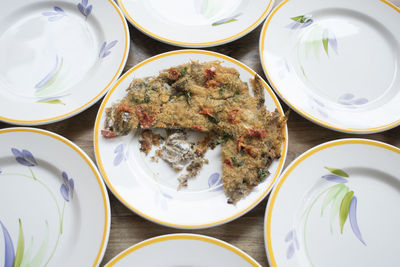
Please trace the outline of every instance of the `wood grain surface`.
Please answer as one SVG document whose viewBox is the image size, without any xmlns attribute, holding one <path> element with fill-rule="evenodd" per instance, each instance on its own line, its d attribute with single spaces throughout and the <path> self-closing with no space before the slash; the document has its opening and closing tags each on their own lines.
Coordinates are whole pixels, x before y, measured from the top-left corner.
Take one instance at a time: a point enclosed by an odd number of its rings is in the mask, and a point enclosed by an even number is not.
<svg viewBox="0 0 400 267">
<path fill-rule="evenodd" d="M 155 236 L 172 233 L 191 233 L 202 234 L 217 238 L 230 243 L 246 252 L 263 266 L 268 266 L 263 236 L 264 226 L 264 216 L 268 197 L 250 212 L 232 222 L 220 226 L 202 230 L 178 230 L 158 225 L 148 221 L 132 212 L 117 200 L 109 190 L 112 217 L 111 222 L 111 230 L 108 245 L 101 266 L 122 251 L 136 243 Z M 312 147 L 327 141 L 343 138 L 362 137 L 382 141 L 400 147 L 400 127 L 382 133 L 363 135 L 355 135 L 336 132 L 316 125 L 292 111 L 288 120 L 289 137 L 288 154 L 285 167 L 298 156 Z M 47 125 L 37 127 L 57 133 L 72 141 L 82 148 L 91 158 L 95 162 L 93 146 L 93 129 L 96 115 L 101 101 L 85 111 L 73 117 L 63 121 Z M 259 57 L 259 40 L 261 25 L 251 33 L 240 39 L 228 44 L 208 49 L 233 57 L 249 66 L 265 79 Z M 130 26 L 131 41 L 130 52 L 125 71 L 142 61 L 157 54 L 181 48 L 168 45 L 158 42 L 139 32 L 136 28 Z M 0 128 L 13 127 L 13 125 L 0 122 Z M 288 110 L 287 106 L 281 101 L 284 110 Z"/>
</svg>

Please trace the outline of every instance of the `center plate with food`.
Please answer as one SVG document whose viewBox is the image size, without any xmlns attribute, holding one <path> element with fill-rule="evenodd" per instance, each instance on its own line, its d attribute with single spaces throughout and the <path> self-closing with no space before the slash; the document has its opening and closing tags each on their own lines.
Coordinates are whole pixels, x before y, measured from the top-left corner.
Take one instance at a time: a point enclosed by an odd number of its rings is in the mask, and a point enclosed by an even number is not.
<svg viewBox="0 0 400 267">
<path fill-rule="evenodd" d="M 157 55 L 135 66 L 122 76 L 105 98 L 99 110 L 94 131 L 95 156 L 104 180 L 117 198 L 134 212 L 156 223 L 178 228 L 205 228 L 228 222 L 246 213 L 258 204 L 269 192 L 283 167 L 287 151 L 287 135 L 286 118 L 277 98 L 265 82 L 252 70 L 243 64 L 222 54 L 199 50 L 180 50 Z"/>
</svg>

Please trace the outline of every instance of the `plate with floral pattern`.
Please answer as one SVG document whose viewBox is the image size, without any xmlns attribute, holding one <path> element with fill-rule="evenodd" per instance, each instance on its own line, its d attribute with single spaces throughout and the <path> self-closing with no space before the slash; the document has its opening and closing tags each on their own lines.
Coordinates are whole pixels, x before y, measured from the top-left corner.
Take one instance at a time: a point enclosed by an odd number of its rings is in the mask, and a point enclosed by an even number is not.
<svg viewBox="0 0 400 267">
<path fill-rule="evenodd" d="M 122 252 L 105 265 L 107 267 L 113 266 L 118 267 L 140 266 L 145 267 L 168 266 L 199 266 L 218 267 L 222 266 L 243 267 L 258 267 L 262 266 L 244 252 L 237 248 L 225 242 L 208 236 L 192 234 L 172 234 L 152 238 L 139 243 Z M 159 255 L 156 257 L 153 255 Z"/>
<path fill-rule="evenodd" d="M 294 160 L 281 176 L 269 199 L 265 217 L 265 241 L 270 267 L 321 266 L 329 267 L 340 266 L 346 267 L 357 266 L 371 267 L 376 266 L 398 266 L 398 236 L 400 236 L 400 212 L 398 208 L 400 201 L 400 149 L 381 142 L 365 139 L 342 139 L 321 144 L 309 150 Z"/>
<path fill-rule="evenodd" d="M 126 95 L 126 90 L 133 79 L 158 75 L 160 71 L 175 66 L 188 63 L 192 60 L 202 62 L 219 60 L 223 66 L 235 68 L 240 74 L 240 80 L 247 82 L 253 78 L 256 73 L 245 65 L 227 56 L 214 52 L 199 50 L 179 50 L 161 54 L 141 62 L 124 74 L 106 96 L 98 112 L 94 132 L 94 140 L 95 154 L 98 166 L 107 185 L 117 198 L 125 205 L 133 211 L 147 219 L 160 224 L 177 228 L 202 228 L 216 226 L 238 218 L 250 210 L 263 200 L 272 187 L 283 166 L 287 151 L 287 127 L 284 132 L 285 141 L 282 146 L 282 156 L 273 162 L 269 169 L 270 175 L 246 196 L 235 204 L 228 204 L 223 188 L 222 175 L 221 146 L 217 146 L 212 150 L 208 150 L 204 157 L 208 160 L 208 164 L 204 164 L 197 176 L 189 181 L 187 187 L 180 188 L 178 178 L 186 171 L 177 172 L 162 159 L 156 160 L 155 154 L 158 147 L 153 148 L 148 155 L 140 151 L 140 131 L 114 138 L 105 138 L 101 133 L 105 126 L 106 109 Z M 265 105 L 269 111 L 277 110 L 283 115 L 283 110 L 273 92 L 264 81 L 262 81 L 265 91 Z M 162 135 L 166 136 L 166 129 L 159 129 Z"/>
<path fill-rule="evenodd" d="M 23 0 L 19 1 L 7 0 L 2 2 L 3 7 L 0 11 L 0 70 L 0 97 L 3 101 L 0 107 L 0 120 L 10 123 L 22 125 L 35 125 L 53 122 L 68 118 L 86 109 L 92 105 L 105 94 L 120 75 L 126 62 L 129 50 L 129 33 L 126 21 L 118 7 L 112 0 L 77 0 L 47 1 Z"/>
<path fill-rule="evenodd" d="M 78 147 L 63 137 L 47 131 L 30 128 L 9 128 L 0 130 L 0 265 L 5 267 L 74 266 L 98 266 L 103 256 L 108 240 L 110 225 L 110 209 L 107 191 L 99 173 L 90 158 Z"/>
<path fill-rule="evenodd" d="M 387 0 L 369 0 L 361 2 L 352 0 L 306 0 L 284 0 L 273 11 L 266 21 L 262 30 L 260 40 L 260 55 L 264 71 L 273 88 L 287 104 L 304 117 L 320 125 L 334 130 L 351 133 L 368 133 L 384 131 L 400 124 L 400 71 L 399 55 L 400 51 L 400 9 Z"/>
<path fill-rule="evenodd" d="M 170 44 L 185 47 L 207 47 L 219 45 L 233 41 L 247 34 L 257 27 L 265 18 L 273 6 L 274 0 L 187 0 L 183 1 L 177 0 L 171 0 L 167 1 L 161 0 L 142 1 L 132 0 L 117 0 L 118 4 L 131 24 L 144 33 L 157 40 Z"/>
</svg>

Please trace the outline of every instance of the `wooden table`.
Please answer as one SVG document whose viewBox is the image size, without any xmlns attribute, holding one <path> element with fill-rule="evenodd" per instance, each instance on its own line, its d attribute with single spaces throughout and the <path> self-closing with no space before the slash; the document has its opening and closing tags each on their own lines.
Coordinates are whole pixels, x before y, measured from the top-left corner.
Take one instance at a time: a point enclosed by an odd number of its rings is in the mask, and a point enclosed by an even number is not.
<svg viewBox="0 0 400 267">
<path fill-rule="evenodd" d="M 173 233 L 193 233 L 206 235 L 220 239 L 240 248 L 251 256 L 263 266 L 268 266 L 264 243 L 264 215 L 268 197 L 251 211 L 232 222 L 205 230 L 178 230 L 158 225 L 146 220 L 132 212 L 117 200 L 109 190 L 112 217 L 111 222 L 111 230 L 108 245 L 101 266 L 102 266 L 117 254 L 136 243 L 155 236 Z M 286 160 L 285 167 L 298 156 L 314 146 L 334 139 L 354 137 L 368 138 L 385 142 L 400 147 L 400 127 L 382 133 L 365 135 L 355 135 L 336 132 L 314 124 L 292 111 L 288 122 L 289 136 L 288 154 Z M 93 146 L 93 129 L 96 115 L 101 101 L 82 113 L 64 121 L 37 127 L 57 133 L 72 141 L 82 148 L 91 158 L 95 162 Z M 232 57 L 244 63 L 250 67 L 266 80 L 263 72 L 259 57 L 259 40 L 261 25 L 251 33 L 240 39 L 228 44 L 209 49 Z M 154 40 L 141 33 L 134 27 L 130 26 L 131 41 L 130 52 L 125 71 L 142 61 L 157 54 L 181 48 L 164 44 Z M 0 129 L 14 126 L 4 123 L 0 123 Z M 289 108 L 281 101 L 284 111 Z"/>
</svg>

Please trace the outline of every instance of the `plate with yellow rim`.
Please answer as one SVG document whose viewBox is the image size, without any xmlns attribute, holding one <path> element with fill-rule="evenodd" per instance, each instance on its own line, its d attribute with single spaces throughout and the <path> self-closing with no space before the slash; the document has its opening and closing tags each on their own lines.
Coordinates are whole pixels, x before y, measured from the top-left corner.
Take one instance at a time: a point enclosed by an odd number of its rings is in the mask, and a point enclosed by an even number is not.
<svg viewBox="0 0 400 267">
<path fill-rule="evenodd" d="M 225 242 L 208 236 L 193 234 L 172 234 L 152 238 L 144 241 L 133 246 L 122 252 L 105 265 L 108 267 L 138 266 L 149 267 L 163 266 L 167 267 L 178 266 L 199 266 L 218 267 L 222 266 L 243 267 L 261 267 L 254 259 L 244 252 L 237 248 Z"/>
<path fill-rule="evenodd" d="M 130 0 L 117 0 L 118 4 L 131 24 L 144 33 L 157 40 L 170 44 L 185 47 L 207 47 L 219 45 L 233 41 L 247 34 L 257 27 L 265 18 L 273 6 L 274 0 L 204 0 L 188 0 L 184 1 L 174 0 L 167 1 L 159 0 L 144 1 Z"/>
<path fill-rule="evenodd" d="M 107 245 L 110 227 L 110 207 L 106 188 L 100 174 L 94 164 L 84 152 L 70 141 L 58 135 L 48 131 L 31 128 L 9 128 L 0 130 L 0 264 L 5 267 L 22 266 L 99 266 Z"/>
<path fill-rule="evenodd" d="M 22 0 L 18 1 L 6 0 L 0 12 L 0 59 L 2 63 L 0 67 L 0 97 L 3 101 L 0 107 L 0 121 L 21 125 L 36 125 L 49 123 L 68 118 L 90 107 L 106 93 L 122 72 L 128 56 L 129 48 L 129 33 L 126 21 L 118 6 L 111 0 L 94 1 L 90 0 L 64 0 L 55 2 L 47 1 Z"/>
<path fill-rule="evenodd" d="M 352 133 L 371 133 L 387 130 L 400 124 L 400 108 L 397 104 L 400 99 L 400 64 L 398 57 L 400 50 L 400 9 L 387 0 L 367 0 L 361 4 L 357 1 L 338 0 L 316 1 L 284 0 L 273 10 L 263 26 L 260 38 L 260 55 L 264 71 L 275 92 L 289 105 L 302 116 L 322 126 L 338 131 Z"/>
<path fill-rule="evenodd" d="M 116 138 L 104 138 L 101 134 L 105 121 L 105 110 L 126 95 L 126 89 L 134 78 L 142 78 L 157 75 L 161 71 L 177 65 L 188 63 L 192 60 L 203 62 L 219 60 L 223 66 L 235 68 L 240 74 L 241 80 L 246 82 L 253 78 L 256 73 L 240 62 L 222 54 L 201 50 L 181 50 L 161 54 L 141 62 L 124 74 L 106 96 L 100 107 L 96 120 L 94 132 L 94 140 L 95 154 L 98 166 L 106 183 L 115 196 L 124 204 L 133 211 L 147 219 L 160 224 L 177 228 L 202 228 L 215 226 L 236 219 L 250 210 L 263 200 L 272 187 L 283 166 L 287 151 L 287 128 L 285 128 L 281 159 L 274 160 L 269 169 L 270 174 L 267 179 L 254 188 L 252 192 L 234 205 L 228 203 L 223 191 L 221 179 L 222 169 L 220 146 L 208 151 L 205 156 L 209 160 L 209 164 L 205 164 L 197 176 L 189 181 L 188 186 L 178 190 L 179 183 L 177 179 L 179 174 L 163 161 L 156 162 L 151 158 L 153 151 L 147 156 L 140 151 L 140 146 L 138 132 Z M 282 114 L 284 114 L 278 100 L 266 83 L 262 81 L 265 91 L 265 104 L 268 110 L 272 111 L 276 109 Z"/>
<path fill-rule="evenodd" d="M 281 176 L 269 199 L 265 217 L 265 241 L 270 267 L 319 266 L 331 267 L 336 266 L 348 267 L 353 266 L 398 266 L 398 253 L 397 238 L 400 234 L 400 213 L 398 207 L 400 199 L 400 149 L 385 143 L 366 139 L 341 139 L 322 144 L 309 150 L 294 160 Z"/>
</svg>

